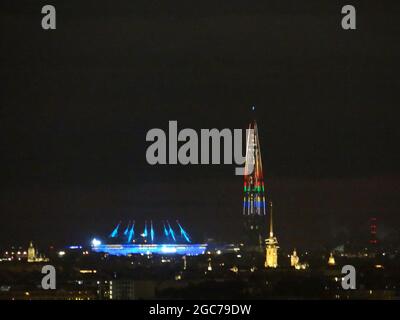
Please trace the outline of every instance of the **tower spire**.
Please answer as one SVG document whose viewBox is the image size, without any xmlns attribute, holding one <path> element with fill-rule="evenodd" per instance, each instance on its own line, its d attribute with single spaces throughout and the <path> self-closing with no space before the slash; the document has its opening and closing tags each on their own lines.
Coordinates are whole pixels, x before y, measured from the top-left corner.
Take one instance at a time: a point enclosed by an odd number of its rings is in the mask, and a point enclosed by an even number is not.
<svg viewBox="0 0 400 320">
<path fill-rule="evenodd" d="M 267 238 L 265 242 L 266 244 L 266 254 L 265 267 L 268 268 L 277 268 L 278 264 L 278 250 L 279 248 L 277 238 L 274 236 L 273 231 L 273 209 L 272 202 L 269 202 L 270 212 L 270 229 L 269 238 Z"/>
<path fill-rule="evenodd" d="M 271 200 L 270 205 L 270 234 L 269 232 L 271 239 L 273 236 L 273 205 Z"/>
<path fill-rule="evenodd" d="M 245 229 L 245 241 L 249 249 L 254 250 L 262 250 L 263 240 L 268 235 L 267 218 L 266 220 L 268 202 L 266 200 L 265 193 L 264 178 L 260 145 L 258 127 L 255 118 L 255 106 L 252 106 L 251 111 L 252 120 L 249 124 L 246 136 L 246 154 L 244 172 L 243 212 Z"/>
</svg>

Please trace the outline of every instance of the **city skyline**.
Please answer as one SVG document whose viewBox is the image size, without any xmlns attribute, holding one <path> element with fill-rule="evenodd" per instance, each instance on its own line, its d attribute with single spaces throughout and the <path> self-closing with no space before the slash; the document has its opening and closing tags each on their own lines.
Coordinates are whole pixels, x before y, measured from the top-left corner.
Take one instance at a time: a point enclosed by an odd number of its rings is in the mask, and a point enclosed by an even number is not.
<svg viewBox="0 0 400 320">
<path fill-rule="evenodd" d="M 1 0 L 0 5 L 0 151 L 0 300 L 138 300 L 128 304 L 131 312 L 142 317 L 168 314 L 186 318 L 201 314 L 210 317 L 219 306 L 221 315 L 271 314 L 267 300 L 365 300 L 400 300 L 400 219 L 399 86 L 400 56 L 399 1 L 354 0 L 350 3 L 330 1 L 267 0 L 249 3 L 238 0 L 189 2 L 178 0 L 61 1 Z M 307 315 L 314 306 L 304 311 L 278 304 L 278 309 Z"/>
<path fill-rule="evenodd" d="M 335 20 L 337 9 L 334 4 L 304 4 L 300 6 L 277 3 L 247 7 L 239 1 L 230 2 L 228 13 L 221 8 L 210 13 L 207 1 L 197 5 L 196 13 L 184 5 L 173 10 L 165 3 L 151 9 L 154 15 L 147 16 L 150 4 L 135 4 L 132 12 L 128 1 L 121 2 L 111 11 L 101 5 L 88 2 L 78 11 L 59 3 L 59 7 L 68 25 L 60 24 L 54 34 L 45 33 L 37 27 L 36 7 L 31 3 L 17 4 L 5 1 L 2 12 L 7 30 L 2 32 L 2 81 L 3 91 L 1 139 L 2 150 L 0 216 L 4 227 L 0 235 L 0 244 L 28 243 L 32 238 L 39 242 L 63 244 L 71 238 L 79 242 L 89 241 L 87 234 L 103 231 L 110 223 L 134 216 L 161 218 L 173 216 L 181 219 L 202 237 L 230 237 L 228 230 L 239 230 L 241 224 L 234 222 L 241 212 L 241 180 L 232 175 L 232 166 L 207 167 L 149 166 L 145 160 L 145 134 L 152 127 L 166 128 L 168 120 L 177 120 L 182 126 L 192 128 L 244 128 L 248 122 L 248 108 L 257 105 L 257 120 L 260 126 L 265 174 L 277 213 L 276 224 L 282 244 L 308 246 L 324 241 L 333 246 L 341 239 L 341 234 L 361 237 L 371 216 L 378 216 L 381 236 L 388 236 L 399 223 L 399 199 L 397 195 L 400 176 L 397 149 L 398 136 L 396 86 L 393 75 L 399 67 L 397 56 L 399 48 L 392 25 L 397 18 L 390 8 L 383 11 L 365 8 L 362 16 L 370 23 L 354 33 L 343 34 Z M 385 51 L 375 44 L 385 42 Z M 24 13 L 24 19 L 13 18 Z M 61 42 L 64 50 L 57 50 Z"/>
</svg>

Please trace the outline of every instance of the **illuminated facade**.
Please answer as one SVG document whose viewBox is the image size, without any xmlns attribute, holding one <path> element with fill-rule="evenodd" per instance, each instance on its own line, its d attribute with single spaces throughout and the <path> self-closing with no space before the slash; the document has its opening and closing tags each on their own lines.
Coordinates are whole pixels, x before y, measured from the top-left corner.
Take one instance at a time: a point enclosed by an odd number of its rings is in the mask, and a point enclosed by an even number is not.
<svg viewBox="0 0 400 320">
<path fill-rule="evenodd" d="M 41 255 L 38 256 L 35 247 L 33 246 L 33 242 L 31 241 L 27 251 L 27 261 L 31 263 L 34 262 L 45 262 L 49 261 L 49 260 Z"/>
<path fill-rule="evenodd" d="M 254 119 L 249 125 L 248 132 L 246 139 L 246 154 L 244 178 L 244 187 L 243 210 L 244 221 L 247 245 L 262 249 L 263 245 L 263 239 L 265 239 L 267 226 L 266 225 L 265 217 L 267 213 L 263 172 L 261 153 L 258 130 L 257 124 Z"/>
<path fill-rule="evenodd" d="M 119 256 L 140 254 L 143 255 L 157 254 L 166 255 L 171 254 L 182 255 L 186 255 L 190 256 L 204 254 L 207 244 L 193 244 L 189 235 L 178 221 L 176 221 L 175 230 L 168 220 L 157 225 L 150 220 L 150 224 L 146 221 L 141 226 L 130 221 L 125 228 L 121 228 L 121 222 L 118 223 L 109 236 L 106 244 L 103 244 L 101 240 L 95 238 L 92 241 L 92 251 L 110 254 Z M 135 227 L 141 231 L 135 233 Z"/>
<path fill-rule="evenodd" d="M 299 264 L 299 258 L 297 254 L 296 250 L 295 248 L 290 258 L 290 263 L 292 267 L 297 267 L 295 266 Z"/>
<path fill-rule="evenodd" d="M 328 265 L 331 266 L 335 266 L 336 262 L 335 263 L 335 259 L 332 252 L 331 254 L 330 252 L 330 255 L 328 261 Z"/>
<path fill-rule="evenodd" d="M 92 251 L 95 252 L 106 253 L 111 255 L 122 256 L 133 255 L 137 254 L 148 255 L 152 254 L 169 255 L 181 255 L 192 256 L 201 255 L 205 252 L 207 248 L 207 244 L 108 244 L 101 244 L 99 245 L 92 245 Z"/>
<path fill-rule="evenodd" d="M 265 267 L 268 268 L 277 268 L 278 266 L 278 250 L 279 248 L 277 239 L 274 235 L 273 230 L 273 218 L 272 201 L 270 204 L 270 227 L 269 238 L 266 239 L 266 252 Z"/>
<path fill-rule="evenodd" d="M 31 240 L 28 250 L 28 256 L 27 261 L 30 262 L 35 262 L 36 260 L 36 251 L 33 245 L 32 241 Z"/>
</svg>

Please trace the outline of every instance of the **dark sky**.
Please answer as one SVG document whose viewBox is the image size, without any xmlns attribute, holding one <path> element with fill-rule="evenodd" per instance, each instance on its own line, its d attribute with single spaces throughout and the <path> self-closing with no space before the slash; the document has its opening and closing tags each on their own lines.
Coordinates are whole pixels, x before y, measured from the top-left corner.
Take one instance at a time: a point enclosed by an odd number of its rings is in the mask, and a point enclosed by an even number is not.
<svg viewBox="0 0 400 320">
<path fill-rule="evenodd" d="M 240 236 L 242 178 L 234 176 L 234 166 L 150 166 L 145 162 L 146 132 L 155 126 L 167 129 L 169 120 L 178 120 L 180 128 L 244 128 L 248 123 L 250 106 L 256 104 L 268 195 L 275 203 L 277 237 L 286 248 L 308 246 L 317 243 L 336 244 L 342 233 L 360 235 L 369 230 L 364 225 L 370 216 L 378 216 L 382 236 L 400 228 L 400 170 L 399 137 L 400 5 L 398 1 L 351 1 L 357 8 L 357 31 L 343 31 L 340 26 L 342 2 L 338 1 L 239 1 L 103 1 L 52 1 L 2 0 L 0 4 L 0 145 L 1 151 L 0 184 L 0 245 L 24 244 L 32 238 L 43 245 L 85 242 L 93 235 L 107 233 L 118 220 L 179 219 L 194 235 L 230 239 Z M 57 31 L 41 30 L 41 6 L 49 2 L 57 8 Z"/>
</svg>

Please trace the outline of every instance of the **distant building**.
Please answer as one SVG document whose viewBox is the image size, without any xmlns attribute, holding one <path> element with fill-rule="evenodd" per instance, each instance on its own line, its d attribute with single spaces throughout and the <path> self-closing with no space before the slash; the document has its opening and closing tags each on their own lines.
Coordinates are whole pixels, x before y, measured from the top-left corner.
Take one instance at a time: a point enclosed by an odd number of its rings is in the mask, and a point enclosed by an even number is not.
<svg viewBox="0 0 400 320">
<path fill-rule="evenodd" d="M 263 246 L 263 241 L 267 234 L 266 216 L 267 212 L 264 185 L 264 181 L 262 163 L 261 152 L 257 124 L 254 119 L 249 125 L 249 132 L 246 143 L 246 157 L 244 170 L 244 188 L 243 209 L 244 227 L 246 248 L 248 249 L 262 252 Z"/>
<path fill-rule="evenodd" d="M 330 266 L 334 266 L 336 264 L 335 259 L 332 252 L 331 251 L 330 256 L 328 260 L 328 265 Z"/>
<path fill-rule="evenodd" d="M 273 230 L 273 220 L 272 201 L 270 204 L 270 228 L 269 237 L 266 241 L 266 254 L 265 267 L 268 268 L 277 268 L 278 264 L 278 250 L 279 248 L 277 239 L 274 235 Z"/>
<path fill-rule="evenodd" d="M 33 243 L 31 240 L 28 250 L 28 257 L 27 261 L 30 262 L 35 262 L 36 260 L 36 251 L 33 245 Z"/>
<path fill-rule="evenodd" d="M 291 256 L 290 257 L 290 261 L 291 267 L 293 267 L 297 270 L 304 270 L 308 268 L 308 263 L 301 263 L 300 260 L 299 255 L 298 257 L 297 253 L 295 248 Z"/>
<path fill-rule="evenodd" d="M 291 256 L 290 257 L 290 263 L 292 267 L 297 267 L 295 266 L 299 264 L 299 258 L 297 254 L 296 250 L 295 248 Z"/>
<path fill-rule="evenodd" d="M 29 263 L 36 262 L 44 262 L 49 260 L 47 259 L 41 255 L 38 256 L 35 247 L 33 246 L 33 242 L 31 241 L 28 249 L 27 260 Z"/>
</svg>

